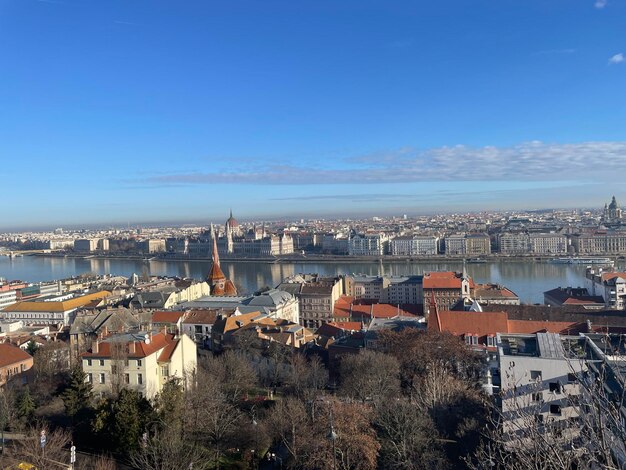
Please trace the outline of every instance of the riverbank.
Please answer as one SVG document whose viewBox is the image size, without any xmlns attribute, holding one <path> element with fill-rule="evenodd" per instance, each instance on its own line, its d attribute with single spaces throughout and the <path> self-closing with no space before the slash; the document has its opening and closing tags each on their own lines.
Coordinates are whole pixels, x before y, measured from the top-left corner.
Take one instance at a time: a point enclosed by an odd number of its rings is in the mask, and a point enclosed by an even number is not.
<svg viewBox="0 0 626 470">
<path fill-rule="evenodd" d="M 444 255 L 420 256 L 395 256 L 391 255 L 377 256 L 360 256 L 313 254 L 289 254 L 291 255 L 252 257 L 242 257 L 224 256 L 220 258 L 222 262 L 235 263 L 289 264 L 296 263 L 306 264 L 335 263 L 425 263 L 460 263 L 464 261 L 469 264 L 479 264 L 497 261 L 526 262 L 532 263 L 539 262 L 547 262 L 563 256 L 514 256 L 494 254 L 478 258 L 470 258 L 462 256 Z M 166 254 L 151 256 L 135 254 L 87 254 L 56 252 L 29 253 L 30 256 L 58 258 L 143 261 L 147 262 L 154 261 L 179 261 L 208 262 L 211 258 L 205 257 L 194 257 L 186 255 Z M 612 256 L 605 256 L 615 262 L 618 257 Z"/>
</svg>

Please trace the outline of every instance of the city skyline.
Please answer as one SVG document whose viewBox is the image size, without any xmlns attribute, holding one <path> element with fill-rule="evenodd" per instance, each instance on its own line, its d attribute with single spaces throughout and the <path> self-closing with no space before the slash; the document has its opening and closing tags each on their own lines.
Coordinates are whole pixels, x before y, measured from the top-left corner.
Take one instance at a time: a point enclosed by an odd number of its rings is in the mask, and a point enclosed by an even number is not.
<svg viewBox="0 0 626 470">
<path fill-rule="evenodd" d="M 626 4 L 620 1 L 494 3 L 490 2 L 434 4 L 351 2 L 333 5 L 281 2 L 185 2 L 114 2 L 88 5 L 74 0 L 5 1 L 0 6 L 0 52 L 8 65 L 0 80 L 0 146 L 3 192 L 7 197 L 0 228 L 113 225 L 221 220 L 232 205 L 238 219 L 366 216 L 554 208 L 601 207 L 613 193 L 621 200 L 626 164 L 626 99 L 620 89 L 626 75 L 626 33 L 622 25 Z"/>
</svg>

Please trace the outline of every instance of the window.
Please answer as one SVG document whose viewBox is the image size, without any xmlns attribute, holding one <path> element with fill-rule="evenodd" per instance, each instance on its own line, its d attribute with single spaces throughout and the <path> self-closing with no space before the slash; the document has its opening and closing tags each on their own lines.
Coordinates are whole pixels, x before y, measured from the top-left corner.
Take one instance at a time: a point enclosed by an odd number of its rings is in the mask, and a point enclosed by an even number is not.
<svg viewBox="0 0 626 470">
<path fill-rule="evenodd" d="M 127 368 L 129 365 L 129 360 L 127 359 L 124 360 L 124 364 Z"/>
<path fill-rule="evenodd" d="M 549 384 L 549 388 L 550 392 L 557 393 L 561 393 L 561 384 L 558 382 L 550 382 Z"/>
<path fill-rule="evenodd" d="M 542 414 L 539 414 L 535 415 L 535 422 L 539 423 L 543 423 L 544 421 L 544 416 Z"/>
<path fill-rule="evenodd" d="M 139 373 L 137 377 L 137 383 L 140 385 L 144 384 L 143 383 L 143 378 L 141 373 Z"/>
<path fill-rule="evenodd" d="M 542 375 L 541 371 L 535 370 L 531 370 L 530 372 L 530 376 L 531 380 L 541 380 Z"/>
<path fill-rule="evenodd" d="M 552 404 L 554 405 L 550 405 L 550 412 L 551 414 L 560 416 L 561 414 L 561 406 L 557 404 Z"/>
<path fill-rule="evenodd" d="M 130 382 L 130 377 L 128 373 L 125 373 L 124 376 L 124 382 L 125 384 L 129 384 Z"/>
<path fill-rule="evenodd" d="M 496 345 L 496 338 L 492 336 L 488 336 L 487 339 L 487 345 L 490 346 L 495 347 Z"/>
<path fill-rule="evenodd" d="M 137 366 L 140 367 L 142 366 L 142 361 L 141 359 L 137 359 Z"/>
<path fill-rule="evenodd" d="M 535 392 L 537 393 L 532 393 L 531 398 L 533 402 L 539 402 L 543 401 L 543 396 L 542 392 Z"/>
<path fill-rule="evenodd" d="M 86 361 L 88 366 L 92 366 L 92 361 L 93 360 L 89 359 Z"/>
<path fill-rule="evenodd" d="M 161 375 L 164 377 L 168 377 L 169 375 L 169 365 L 164 365 L 162 366 L 161 367 Z"/>
<path fill-rule="evenodd" d="M 104 373 L 100 373 L 99 376 L 99 383 L 101 384 L 105 384 L 105 375 Z"/>
<path fill-rule="evenodd" d="M 89 374 L 86 374 L 86 383 L 91 383 L 93 382 L 93 378 L 91 373 L 87 373 Z"/>
<path fill-rule="evenodd" d="M 577 379 L 576 375 L 572 373 L 568 373 L 568 383 L 572 383 L 576 381 Z"/>
<path fill-rule="evenodd" d="M 99 361 L 99 365 L 102 366 L 106 365 L 105 364 L 105 363 L 104 359 L 100 359 Z"/>
</svg>

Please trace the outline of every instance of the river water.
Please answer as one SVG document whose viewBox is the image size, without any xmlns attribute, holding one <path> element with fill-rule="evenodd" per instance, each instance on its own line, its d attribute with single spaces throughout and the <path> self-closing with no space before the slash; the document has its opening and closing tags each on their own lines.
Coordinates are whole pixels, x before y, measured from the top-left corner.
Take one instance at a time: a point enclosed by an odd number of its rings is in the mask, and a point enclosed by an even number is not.
<svg viewBox="0 0 626 470">
<path fill-rule="evenodd" d="M 32 256 L 12 258 L 0 256 L 0 276 L 9 280 L 20 280 L 35 282 L 65 278 L 85 273 L 110 274 L 126 276 L 137 274 L 165 275 L 203 279 L 209 270 L 210 261 L 152 261 L 108 259 L 51 258 Z M 328 275 L 357 273 L 372 275 L 397 275 L 420 274 L 429 271 L 462 270 L 462 263 L 449 261 L 420 263 L 414 262 L 359 262 L 339 261 L 332 263 L 301 263 L 279 264 L 221 262 L 223 271 L 235 284 L 241 293 L 249 293 L 265 286 L 276 286 L 283 279 L 296 273 L 316 273 Z M 514 291 L 524 303 L 542 303 L 544 291 L 560 286 L 584 286 L 585 265 L 552 264 L 543 262 L 499 260 L 480 264 L 467 264 L 467 270 L 476 282 L 489 282 L 502 284 Z"/>
</svg>

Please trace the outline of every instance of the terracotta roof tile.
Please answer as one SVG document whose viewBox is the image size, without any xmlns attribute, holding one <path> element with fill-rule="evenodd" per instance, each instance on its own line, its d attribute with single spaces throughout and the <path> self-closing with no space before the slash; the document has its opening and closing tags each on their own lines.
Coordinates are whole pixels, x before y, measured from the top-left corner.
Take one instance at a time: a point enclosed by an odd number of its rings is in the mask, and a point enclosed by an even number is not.
<svg viewBox="0 0 626 470">
<path fill-rule="evenodd" d="M 7 343 L 2 343 L 4 344 L 0 344 L 0 367 L 4 367 L 27 360 L 32 360 L 32 356 L 18 347 Z"/>
</svg>

